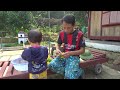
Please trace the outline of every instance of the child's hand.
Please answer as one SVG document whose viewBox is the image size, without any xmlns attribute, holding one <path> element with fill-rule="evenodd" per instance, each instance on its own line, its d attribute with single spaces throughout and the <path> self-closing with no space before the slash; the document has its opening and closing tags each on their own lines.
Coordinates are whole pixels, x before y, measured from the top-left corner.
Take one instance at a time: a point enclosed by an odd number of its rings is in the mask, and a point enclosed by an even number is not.
<svg viewBox="0 0 120 90">
<path fill-rule="evenodd" d="M 65 58 L 67 58 L 71 56 L 70 52 L 65 52 L 65 53 L 61 55 Z"/>
<path fill-rule="evenodd" d="M 58 49 L 57 48 L 56 53 L 58 56 L 62 54 L 62 52 Z"/>
</svg>

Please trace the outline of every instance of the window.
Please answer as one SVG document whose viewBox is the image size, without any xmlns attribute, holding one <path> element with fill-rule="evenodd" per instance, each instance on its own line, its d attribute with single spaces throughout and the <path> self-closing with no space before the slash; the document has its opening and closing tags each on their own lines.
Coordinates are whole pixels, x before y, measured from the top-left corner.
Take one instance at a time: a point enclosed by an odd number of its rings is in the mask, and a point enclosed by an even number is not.
<svg viewBox="0 0 120 90">
<path fill-rule="evenodd" d="M 102 11 L 102 26 L 111 25 L 118 25 L 119 24 L 120 26 L 120 11 Z"/>
</svg>

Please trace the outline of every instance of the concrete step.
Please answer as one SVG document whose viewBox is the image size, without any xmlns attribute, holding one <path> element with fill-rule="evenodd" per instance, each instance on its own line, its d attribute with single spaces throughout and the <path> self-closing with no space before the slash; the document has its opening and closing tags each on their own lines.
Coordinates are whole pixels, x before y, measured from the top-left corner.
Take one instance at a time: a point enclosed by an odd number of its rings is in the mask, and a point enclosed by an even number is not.
<svg viewBox="0 0 120 90">
<path fill-rule="evenodd" d="M 105 41 L 101 41 L 89 40 L 85 40 L 86 46 L 89 47 L 103 50 L 111 51 L 116 52 L 120 52 L 120 42 L 115 42 Z"/>
</svg>

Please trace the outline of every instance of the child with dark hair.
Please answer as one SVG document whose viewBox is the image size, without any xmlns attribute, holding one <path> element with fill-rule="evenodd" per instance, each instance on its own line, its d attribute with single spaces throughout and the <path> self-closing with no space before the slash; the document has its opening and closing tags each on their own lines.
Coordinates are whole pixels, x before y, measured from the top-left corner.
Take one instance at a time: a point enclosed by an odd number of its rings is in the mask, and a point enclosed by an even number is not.
<svg viewBox="0 0 120 90">
<path fill-rule="evenodd" d="M 29 78 L 32 79 L 47 79 L 47 65 L 48 49 L 46 47 L 42 46 L 40 46 L 40 43 L 42 39 L 42 33 L 37 30 L 30 30 L 28 34 L 28 42 L 30 43 L 31 47 L 28 48 L 23 51 L 22 55 L 21 55 L 24 60 L 28 61 L 28 66 Z"/>
<path fill-rule="evenodd" d="M 81 78 L 84 72 L 84 71 L 80 66 L 80 54 L 83 54 L 85 51 L 85 41 L 83 39 L 83 33 L 79 30 L 75 29 L 75 17 L 72 15 L 67 15 L 62 18 L 62 23 L 63 29 L 64 30 L 60 31 L 56 47 L 56 52 L 58 56 L 59 54 L 59 56 L 53 59 L 48 66 L 49 69 L 54 72 L 64 75 L 64 79 L 76 79 Z M 63 53 L 60 49 L 61 45 L 63 45 Z"/>
</svg>

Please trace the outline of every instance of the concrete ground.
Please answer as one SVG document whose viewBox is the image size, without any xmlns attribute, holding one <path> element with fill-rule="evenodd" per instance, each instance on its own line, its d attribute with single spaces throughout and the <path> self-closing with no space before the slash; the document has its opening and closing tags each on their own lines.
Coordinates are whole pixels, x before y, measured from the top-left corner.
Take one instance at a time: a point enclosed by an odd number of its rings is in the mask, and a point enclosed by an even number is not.
<svg viewBox="0 0 120 90">
<path fill-rule="evenodd" d="M 86 42 L 86 46 L 89 47 L 103 50 L 111 51 L 115 52 L 119 52 L 120 54 L 120 42 L 110 41 L 104 41 L 96 40 L 92 40 L 86 39 L 85 42 Z M 114 47 L 114 48 L 113 49 L 113 47 Z"/>
<path fill-rule="evenodd" d="M 103 70 L 101 74 L 97 75 L 95 75 L 95 74 L 92 70 L 86 69 L 85 72 L 85 79 L 120 79 L 120 71 L 118 71 L 109 67 L 108 67 L 104 65 L 101 66 L 103 66 Z"/>
<path fill-rule="evenodd" d="M 87 38 L 85 38 L 85 41 L 95 43 L 105 44 L 112 45 L 120 46 L 120 42 L 118 41 L 109 41 L 105 40 L 107 41 L 103 40 L 105 41 L 101 40 L 91 40 Z"/>
</svg>

